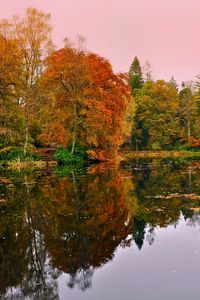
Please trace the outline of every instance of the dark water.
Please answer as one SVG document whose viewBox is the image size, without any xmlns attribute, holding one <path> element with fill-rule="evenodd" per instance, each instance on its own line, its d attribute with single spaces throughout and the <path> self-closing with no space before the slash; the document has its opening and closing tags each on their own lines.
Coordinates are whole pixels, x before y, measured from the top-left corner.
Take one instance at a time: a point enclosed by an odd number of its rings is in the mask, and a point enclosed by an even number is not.
<svg viewBox="0 0 200 300">
<path fill-rule="evenodd" d="M 119 168 L 110 168 L 100 165 L 84 170 L 59 169 L 54 171 L 47 170 L 43 172 L 30 173 L 1 171 L 0 176 L 0 299 L 24 299 L 97 300 L 188 300 L 199 299 L 200 287 L 200 162 L 196 161 L 143 160 L 132 162 Z"/>
</svg>

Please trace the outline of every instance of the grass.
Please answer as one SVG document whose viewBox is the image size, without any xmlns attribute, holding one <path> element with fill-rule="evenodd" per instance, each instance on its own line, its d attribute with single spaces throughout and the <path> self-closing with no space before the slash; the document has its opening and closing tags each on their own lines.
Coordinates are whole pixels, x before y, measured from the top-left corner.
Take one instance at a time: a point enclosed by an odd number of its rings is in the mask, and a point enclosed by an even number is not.
<svg viewBox="0 0 200 300">
<path fill-rule="evenodd" d="M 14 170 L 18 171 L 26 169 L 32 169 L 32 170 L 44 168 L 46 166 L 46 162 L 40 160 L 38 161 L 23 161 L 18 160 L 14 161 L 6 162 L 6 164 L 1 167 L 12 170 Z"/>
<path fill-rule="evenodd" d="M 0 167 L 3 168 L 10 169 L 18 171 L 23 170 L 31 170 L 40 169 L 46 166 L 46 162 L 42 161 L 39 156 L 35 149 L 30 150 L 26 157 L 24 154 L 24 152 L 22 148 L 18 147 L 5 147 L 7 148 L 0 149 Z"/>
</svg>

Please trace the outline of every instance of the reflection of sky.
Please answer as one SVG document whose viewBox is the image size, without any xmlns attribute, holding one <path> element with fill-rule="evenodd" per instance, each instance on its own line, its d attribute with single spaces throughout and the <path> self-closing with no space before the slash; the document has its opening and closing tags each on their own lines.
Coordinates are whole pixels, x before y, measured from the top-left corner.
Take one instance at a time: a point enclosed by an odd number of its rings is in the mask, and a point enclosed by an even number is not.
<svg viewBox="0 0 200 300">
<path fill-rule="evenodd" d="M 101 268 L 96 270 L 92 278 L 92 288 L 83 292 L 76 288 L 68 290 L 67 283 L 70 278 L 66 275 L 62 275 L 59 279 L 59 290 L 60 300 L 68 299 L 69 300 L 134 300 L 173 300 L 182 299 L 180 300 L 196 299 L 200 291 L 199 281 L 200 267 L 200 241 L 199 226 L 188 226 L 182 217 L 176 228 L 172 225 L 165 228 L 156 228 L 156 234 L 155 241 L 151 247 L 146 240 L 140 252 L 134 242 L 131 247 L 123 249 L 119 247 L 115 254 L 113 261 L 108 263 Z"/>
<path fill-rule="evenodd" d="M 84 35 L 87 39 L 88 48 L 109 59 L 113 65 L 116 71 L 127 71 L 134 56 L 137 55 L 144 62 L 146 58 L 152 62 L 154 74 L 156 78 L 163 78 L 167 80 L 173 75 L 179 81 L 193 79 L 200 70 L 199 59 L 200 46 L 199 42 L 200 30 L 200 0 L 194 0 L 122 0 L 61 0 L 57 1 L 49 0 L 0 0 L 1 9 L 0 12 L 0 18 L 8 17 L 13 14 L 21 14 L 27 6 L 33 6 L 51 13 L 54 27 L 54 39 L 55 43 L 61 46 L 61 42 L 64 37 L 74 37 L 78 34 Z"/>
</svg>

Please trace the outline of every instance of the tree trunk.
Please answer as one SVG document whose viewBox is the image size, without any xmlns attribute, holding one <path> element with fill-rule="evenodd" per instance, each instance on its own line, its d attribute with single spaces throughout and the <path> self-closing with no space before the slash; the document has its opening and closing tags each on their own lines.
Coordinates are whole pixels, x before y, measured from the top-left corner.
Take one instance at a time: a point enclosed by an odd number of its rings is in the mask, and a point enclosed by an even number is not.
<svg viewBox="0 0 200 300">
<path fill-rule="evenodd" d="M 29 118 L 28 113 L 26 113 L 26 117 L 25 124 L 26 128 L 25 126 L 25 137 L 24 150 L 24 154 L 26 157 L 27 153 L 28 143 L 29 129 Z"/>
<path fill-rule="evenodd" d="M 188 144 L 190 147 L 190 142 L 191 132 L 191 128 L 190 115 L 188 118 L 188 129 L 187 127 L 188 131 Z"/>
<path fill-rule="evenodd" d="M 77 123 L 77 106 L 75 101 L 73 105 L 74 111 L 73 113 L 74 117 L 73 132 L 72 144 L 71 155 L 75 154 L 74 153 L 76 143 L 76 139 Z"/>
<path fill-rule="evenodd" d="M 191 193 L 192 181 L 192 171 L 190 167 L 188 170 L 188 182 L 190 190 Z"/>
</svg>

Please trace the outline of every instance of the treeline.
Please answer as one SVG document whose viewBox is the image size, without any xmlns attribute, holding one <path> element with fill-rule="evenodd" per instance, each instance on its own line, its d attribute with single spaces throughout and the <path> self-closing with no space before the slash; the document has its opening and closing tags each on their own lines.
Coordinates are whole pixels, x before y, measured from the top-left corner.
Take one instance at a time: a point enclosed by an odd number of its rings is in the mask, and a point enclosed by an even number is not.
<svg viewBox="0 0 200 300">
<path fill-rule="evenodd" d="M 190 82 L 182 83 L 180 89 L 173 76 L 169 82 L 162 80 L 154 81 L 152 77 L 150 64 L 147 61 L 143 70 L 137 57 L 135 57 L 129 71 L 129 75 L 131 88 L 132 97 L 136 107 L 135 111 L 133 128 L 131 140 L 131 147 L 136 150 L 143 150 L 147 149 L 158 150 L 164 149 L 168 150 L 177 149 L 183 149 L 198 148 L 200 145 L 200 76 L 197 76 L 197 82 L 195 83 Z"/>
<path fill-rule="evenodd" d="M 135 58 L 128 74 L 115 74 L 108 60 L 88 51 L 84 47 L 84 39 L 80 37 L 74 45 L 67 38 L 62 49 L 56 50 L 52 42 L 50 16 L 34 8 L 28 8 L 24 17 L 15 16 L 8 20 L 2 20 L 0 24 L 0 150 L 14 146 L 21 147 L 25 157 L 33 146 L 67 147 L 68 155 L 72 157 L 79 152 L 83 151 L 91 159 L 103 161 L 113 159 L 116 155 L 120 146 L 129 146 L 133 149 L 156 149 L 175 147 L 182 145 L 199 145 L 199 131 L 198 124 L 200 109 L 199 102 L 199 83 L 195 96 L 188 87 L 183 87 L 179 93 L 174 80 L 168 83 L 161 81 L 154 82 L 151 76 L 150 65 L 147 61 L 143 73 L 137 58 Z"/>
</svg>

